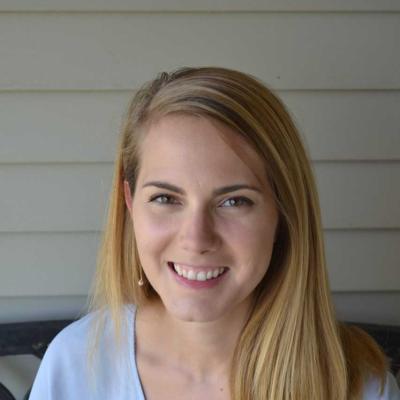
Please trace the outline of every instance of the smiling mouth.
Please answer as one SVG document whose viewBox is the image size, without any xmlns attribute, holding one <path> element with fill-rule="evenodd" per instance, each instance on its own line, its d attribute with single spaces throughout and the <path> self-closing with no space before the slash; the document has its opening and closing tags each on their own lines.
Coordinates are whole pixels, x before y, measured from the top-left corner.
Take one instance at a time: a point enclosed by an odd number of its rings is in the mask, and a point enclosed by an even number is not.
<svg viewBox="0 0 400 400">
<path fill-rule="evenodd" d="M 197 281 L 206 281 L 215 279 L 224 274 L 228 271 L 229 267 L 201 268 L 195 268 L 182 264 L 172 262 L 168 262 L 168 266 L 177 274 L 182 277 L 188 280 Z"/>
</svg>

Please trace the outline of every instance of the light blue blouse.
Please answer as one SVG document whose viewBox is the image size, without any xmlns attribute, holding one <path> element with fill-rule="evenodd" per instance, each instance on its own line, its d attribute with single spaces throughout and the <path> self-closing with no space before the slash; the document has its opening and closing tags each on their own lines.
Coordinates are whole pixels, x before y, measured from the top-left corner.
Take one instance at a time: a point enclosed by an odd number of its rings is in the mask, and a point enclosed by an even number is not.
<svg viewBox="0 0 400 400">
<path fill-rule="evenodd" d="M 95 365 L 94 375 L 96 378 L 94 383 L 86 369 L 86 356 L 88 345 L 92 339 L 89 334 L 89 328 L 94 314 L 89 314 L 67 326 L 55 337 L 49 346 L 41 363 L 29 399 L 33 400 L 74 400 L 78 399 L 93 400 L 109 399 L 128 400 L 145 400 L 138 373 L 135 357 L 135 339 L 134 330 L 136 309 L 133 305 L 125 306 L 125 310 L 128 333 L 125 344 L 129 350 L 125 352 L 118 353 L 114 347 L 111 331 L 111 321 L 107 321 L 99 345 L 99 358 Z M 363 400 L 400 400 L 400 391 L 393 375 L 389 372 L 383 396 L 379 396 L 379 383 L 376 379 L 369 381 L 365 388 Z"/>
</svg>

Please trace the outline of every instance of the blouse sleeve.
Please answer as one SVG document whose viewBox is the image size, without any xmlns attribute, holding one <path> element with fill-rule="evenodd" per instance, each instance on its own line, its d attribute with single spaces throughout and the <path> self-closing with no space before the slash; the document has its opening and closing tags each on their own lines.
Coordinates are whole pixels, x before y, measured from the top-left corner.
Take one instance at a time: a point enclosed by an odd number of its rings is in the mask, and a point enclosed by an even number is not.
<svg viewBox="0 0 400 400">
<path fill-rule="evenodd" d="M 90 399 L 85 383 L 86 372 L 83 361 L 84 348 L 79 344 L 82 333 L 79 337 L 72 328 L 66 327 L 63 331 L 59 332 L 50 344 L 42 360 L 35 378 L 30 395 L 29 400 L 53 400 Z"/>
<path fill-rule="evenodd" d="M 29 398 L 29 400 L 55 400 L 57 395 L 55 392 L 53 377 L 53 372 L 56 367 L 57 369 L 57 351 L 54 347 L 54 343 L 51 343 L 44 356 L 41 362 L 34 381 Z"/>
<path fill-rule="evenodd" d="M 389 372 L 388 371 L 383 395 L 380 395 L 380 383 L 378 379 L 371 379 L 366 385 L 364 392 L 363 400 L 400 400 L 400 390 L 396 380 L 392 373 Z"/>
</svg>

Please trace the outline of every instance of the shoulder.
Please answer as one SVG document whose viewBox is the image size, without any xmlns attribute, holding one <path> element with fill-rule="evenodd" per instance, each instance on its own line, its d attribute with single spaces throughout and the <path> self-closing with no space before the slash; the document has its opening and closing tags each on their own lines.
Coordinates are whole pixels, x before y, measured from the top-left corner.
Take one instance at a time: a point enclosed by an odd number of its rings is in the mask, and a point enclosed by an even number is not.
<svg viewBox="0 0 400 400">
<path fill-rule="evenodd" d="M 400 390 L 398 384 L 396 380 L 392 373 L 388 372 L 386 376 L 386 380 L 383 394 L 380 396 L 380 382 L 378 378 L 373 377 L 368 380 L 365 386 L 363 397 L 362 400 L 400 400 Z"/>
<path fill-rule="evenodd" d="M 84 362 L 91 323 L 95 314 L 89 314 L 69 325 L 57 334 L 48 347 L 40 364 L 31 392 L 29 400 L 47 400 L 72 398 L 87 394 L 77 391 L 79 377 L 83 376 L 84 368 Z"/>
<path fill-rule="evenodd" d="M 82 360 L 89 350 L 95 339 L 99 339 L 97 345 L 100 350 L 106 350 L 108 354 L 115 341 L 114 329 L 112 320 L 109 311 L 96 311 L 88 314 L 70 324 L 58 333 L 50 344 L 45 355 L 51 362 L 54 359 L 65 362 Z M 135 311 L 135 307 L 131 305 L 125 305 L 122 311 L 122 322 L 130 324 Z M 99 352 L 105 355 L 103 351 Z M 98 333 L 98 337 L 94 336 Z"/>
<path fill-rule="evenodd" d="M 84 398 L 89 399 L 92 388 L 87 384 L 95 375 L 108 386 L 112 385 L 103 378 L 109 373 L 112 362 L 116 359 L 113 347 L 114 339 L 111 319 L 108 311 L 104 312 L 97 311 L 88 314 L 67 326 L 57 334 L 50 344 L 42 360 L 34 382 L 30 399 L 36 400 L 51 399 L 63 399 Z M 103 323 L 99 332 L 98 341 L 96 350 L 93 346 L 96 329 L 99 322 Z M 132 316 L 132 308 L 126 305 L 123 316 L 128 319 Z M 93 360 L 93 365 L 89 362 L 92 349 L 96 356 Z M 112 369 L 114 373 L 118 372 Z"/>
<path fill-rule="evenodd" d="M 91 329 L 95 321 L 96 313 L 90 313 L 75 321 L 66 327 L 57 334 L 49 345 L 42 361 L 43 362 L 51 363 L 55 361 L 59 362 L 60 360 L 66 361 L 82 355 L 85 351 L 89 342 L 90 342 Z"/>
<path fill-rule="evenodd" d="M 56 335 L 49 345 L 41 362 L 35 381 L 50 381 L 53 383 L 60 381 L 73 381 L 75 376 L 82 375 L 84 363 L 87 355 L 88 345 L 91 341 L 90 339 L 92 326 L 95 321 L 96 313 L 90 313 L 67 326 Z"/>
</svg>

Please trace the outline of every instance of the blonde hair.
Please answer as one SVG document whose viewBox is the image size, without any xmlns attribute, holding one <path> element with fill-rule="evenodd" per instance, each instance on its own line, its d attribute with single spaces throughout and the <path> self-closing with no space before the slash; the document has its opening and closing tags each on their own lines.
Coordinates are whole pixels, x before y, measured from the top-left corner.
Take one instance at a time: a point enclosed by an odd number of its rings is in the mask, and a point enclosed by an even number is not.
<svg viewBox="0 0 400 400">
<path fill-rule="evenodd" d="M 179 69 L 171 73 L 162 73 L 155 79 L 147 83 L 136 93 L 129 107 L 119 142 L 106 226 L 98 259 L 98 267 L 90 300 L 90 311 L 109 310 L 118 339 L 121 333 L 122 308 L 126 304 L 141 305 L 158 297 L 145 275 L 143 287 L 137 285 L 141 268 L 132 228 L 132 222 L 124 201 L 123 180 L 127 180 L 133 194 L 140 165 L 140 142 L 149 123 L 168 114 L 179 113 L 213 118 L 232 128 L 248 142 L 264 160 L 279 212 L 279 222 L 275 245 L 268 271 L 255 290 L 255 301 L 249 318 L 240 335 L 234 354 L 231 370 L 231 398 L 235 400 L 293 400 L 316 399 L 333 400 L 360 399 L 365 382 L 372 375 L 379 377 L 383 391 L 388 363 L 388 359 L 374 340 L 360 329 L 346 325 L 336 320 L 328 279 L 318 196 L 310 163 L 298 132 L 289 113 L 277 95 L 257 79 L 241 72 L 223 68 L 205 67 Z"/>
</svg>

